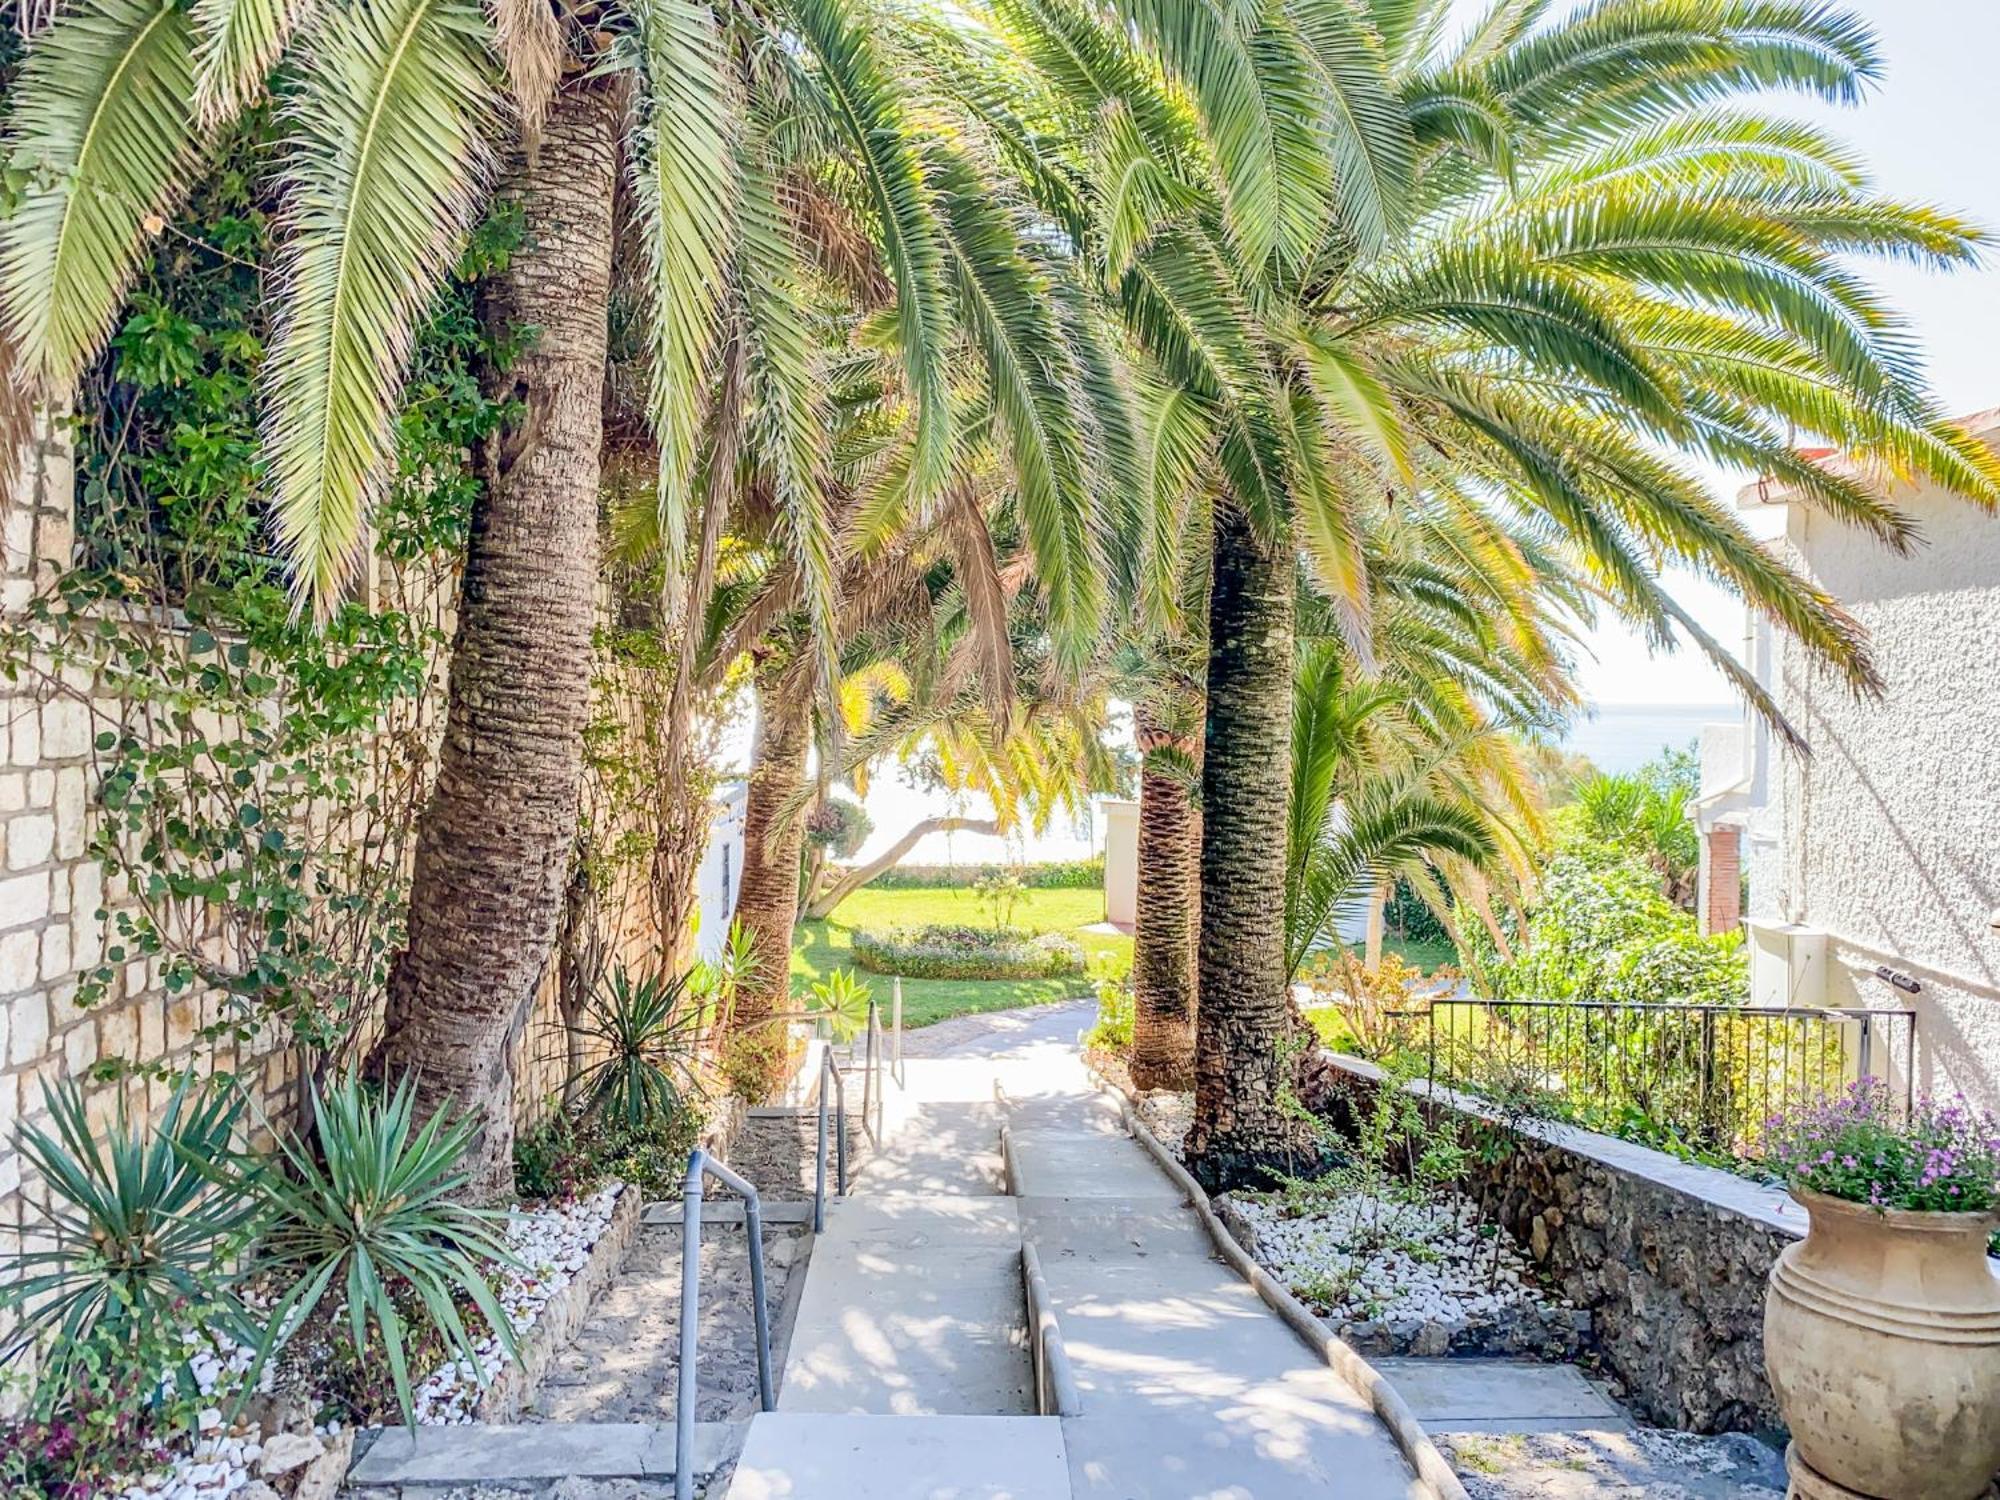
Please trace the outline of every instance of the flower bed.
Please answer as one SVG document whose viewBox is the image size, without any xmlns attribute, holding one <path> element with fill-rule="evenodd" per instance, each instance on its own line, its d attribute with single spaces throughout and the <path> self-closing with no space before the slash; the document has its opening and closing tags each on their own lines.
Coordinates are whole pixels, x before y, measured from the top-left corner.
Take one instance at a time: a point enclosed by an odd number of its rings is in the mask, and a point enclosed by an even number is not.
<svg viewBox="0 0 2000 1500">
<path fill-rule="evenodd" d="M 212 1405 L 201 1414 L 199 1437 L 169 1450 L 165 1467 L 132 1480 L 119 1493 L 121 1500 L 201 1500 L 235 1494 L 256 1480 L 289 1488 L 294 1475 L 338 1449 L 345 1424 L 338 1417 L 315 1421 L 275 1416 L 275 1430 L 263 1430 L 253 1419 L 257 1405 L 232 1427 L 224 1415 L 236 1404 L 252 1355 L 222 1339 L 219 1352 L 194 1356 L 189 1367 Z M 613 1183 L 589 1195 L 515 1212 L 506 1225 L 505 1244 L 520 1265 L 492 1267 L 497 1296 L 525 1353 L 527 1334 L 590 1261 L 590 1252 L 611 1225 L 623 1186 Z M 466 1360 L 447 1360 L 419 1383 L 414 1392 L 418 1425 L 468 1424 L 476 1420 L 482 1393 L 478 1374 Z M 477 1346 L 488 1382 L 503 1378 L 510 1368 L 498 1339 L 489 1334 Z M 310 1373 L 316 1361 L 312 1350 L 300 1350 L 286 1361 L 290 1370 Z M 270 1391 L 274 1374 L 267 1370 L 259 1389 Z M 287 1402 L 262 1403 L 283 1411 Z"/>
<path fill-rule="evenodd" d="M 1080 945 L 1059 933 L 1032 935 L 958 925 L 936 924 L 915 928 L 896 928 L 880 933 L 858 931 L 851 947 L 856 964 L 870 972 L 913 978 L 960 980 L 1009 980 L 1082 976 L 1086 961 Z"/>
</svg>

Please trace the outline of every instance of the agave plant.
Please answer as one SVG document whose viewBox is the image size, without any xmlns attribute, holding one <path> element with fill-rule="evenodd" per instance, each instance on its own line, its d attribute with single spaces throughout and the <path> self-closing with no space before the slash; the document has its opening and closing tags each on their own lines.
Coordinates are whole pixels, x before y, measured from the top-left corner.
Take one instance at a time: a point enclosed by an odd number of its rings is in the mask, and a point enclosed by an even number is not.
<svg viewBox="0 0 2000 1500">
<path fill-rule="evenodd" d="M 872 989 L 850 970 L 842 968 L 831 971 L 824 979 L 814 982 L 810 987 L 810 1011 L 825 1019 L 834 1040 L 843 1043 L 852 1042 L 866 1027 Z"/>
<path fill-rule="evenodd" d="M 635 976 L 621 964 L 612 970 L 596 994 L 579 1028 L 589 1050 L 604 1054 L 581 1075 L 578 1097 L 584 1113 L 634 1129 L 704 1098 L 708 1091 L 703 1045 L 712 1015 L 712 996 L 696 986 L 694 972 L 670 977 L 659 973 Z"/>
<path fill-rule="evenodd" d="M 332 1294 L 344 1308 L 355 1351 L 366 1356 L 371 1323 L 386 1355 L 397 1401 L 406 1423 L 415 1421 L 409 1374 L 413 1314 L 437 1332 L 451 1353 L 485 1378 L 478 1345 L 459 1308 L 468 1300 L 511 1356 L 515 1351 L 513 1331 L 487 1280 L 495 1268 L 515 1264 L 502 1232 L 506 1214 L 453 1200 L 468 1178 L 460 1166 L 477 1125 L 441 1109 L 419 1125 L 414 1087 L 407 1077 L 385 1094 L 347 1074 L 312 1096 L 313 1139 L 292 1132 L 281 1137 L 275 1164 L 238 1157 L 230 1186 L 258 1200 L 267 1221 L 248 1271 L 279 1289 L 258 1348 L 260 1365 L 283 1338 L 307 1324 Z"/>
<path fill-rule="evenodd" d="M 243 1106 L 233 1090 L 200 1086 L 191 1073 L 183 1074 L 156 1126 L 130 1121 L 122 1091 L 111 1127 L 101 1142 L 91 1127 L 82 1089 L 73 1078 L 43 1087 L 53 1131 L 24 1126 L 17 1143 L 21 1154 L 45 1178 L 50 1194 L 47 1247 L 26 1249 L 16 1260 L 20 1275 L 0 1288 L 0 1308 L 23 1310 L 22 1321 L 0 1359 L 11 1359 L 28 1345 L 44 1345 L 44 1380 L 61 1390 L 61 1372 L 85 1345 L 104 1339 L 124 1346 L 174 1331 L 182 1321 L 213 1320 L 231 1335 L 245 1335 L 231 1268 L 257 1218 L 257 1204 L 220 1192 L 211 1171 L 227 1152 Z"/>
</svg>

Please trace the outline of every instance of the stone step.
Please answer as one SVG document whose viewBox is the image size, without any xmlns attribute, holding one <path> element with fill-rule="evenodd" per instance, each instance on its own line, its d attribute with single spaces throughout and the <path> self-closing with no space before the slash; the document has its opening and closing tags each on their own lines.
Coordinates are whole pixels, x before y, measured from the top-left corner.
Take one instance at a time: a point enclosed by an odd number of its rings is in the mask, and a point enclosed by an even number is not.
<svg viewBox="0 0 2000 1500">
<path fill-rule="evenodd" d="M 674 1470 L 675 1431 L 671 1426 L 635 1423 L 524 1424 L 520 1425 L 473 1424 L 454 1426 L 385 1429 L 349 1469 L 349 1486 L 456 1485 L 566 1478 L 672 1478 Z M 695 1427 L 694 1466 L 697 1477 L 712 1474 L 729 1463 L 741 1446 L 747 1423 L 705 1422 Z"/>
<path fill-rule="evenodd" d="M 726 1500 L 1064 1500 L 1071 1494 L 1062 1423 L 1048 1417 L 951 1415 L 916 1417 L 780 1412 L 753 1418 Z"/>
<path fill-rule="evenodd" d="M 1421 1424 L 1436 1431 L 1537 1433 L 1567 1431 L 1623 1431 L 1632 1425 L 1621 1408 L 1575 1366 L 1504 1358 L 1437 1358 L 1401 1357 L 1373 1359 L 1374 1367 L 1398 1389 Z"/>
</svg>

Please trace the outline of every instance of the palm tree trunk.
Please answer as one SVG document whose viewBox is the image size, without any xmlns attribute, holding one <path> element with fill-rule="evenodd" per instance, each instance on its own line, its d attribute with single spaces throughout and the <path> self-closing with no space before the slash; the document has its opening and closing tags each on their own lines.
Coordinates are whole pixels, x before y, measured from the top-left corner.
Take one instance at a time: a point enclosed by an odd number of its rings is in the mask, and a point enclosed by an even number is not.
<svg viewBox="0 0 2000 1500">
<path fill-rule="evenodd" d="M 756 972 L 738 987 L 731 1023 L 731 1078 L 753 1096 L 768 1091 L 780 1083 L 785 1054 L 782 1031 L 773 1021 L 789 1007 L 789 963 L 798 907 L 804 816 L 796 809 L 787 817 L 784 806 L 804 784 L 810 740 L 810 704 L 798 679 L 760 672 L 758 734 L 745 809 L 743 865 L 736 916 L 752 943 Z"/>
<path fill-rule="evenodd" d="M 406 946 L 393 965 L 379 1065 L 386 1073 L 415 1072 L 421 1109 L 428 1115 L 448 1103 L 479 1121 L 479 1132 L 465 1161 L 471 1197 L 504 1198 L 513 1188 L 511 1045 L 525 1019 L 551 950 L 575 830 L 596 602 L 602 387 L 606 357 L 614 176 L 622 101 L 614 79 L 577 80 L 554 101 L 535 157 L 515 160 L 498 196 L 522 206 L 526 238 L 506 269 L 484 284 L 482 314 L 490 326 L 536 329 L 532 345 L 504 372 L 490 375 L 495 397 L 518 402 L 522 412 L 477 455 L 483 493 L 475 504 L 449 681 L 448 709 L 437 781 L 419 822 Z"/>
<path fill-rule="evenodd" d="M 1369 898 L 1370 903 L 1365 931 L 1364 962 L 1370 970 L 1380 969 L 1383 957 L 1386 920 L 1386 904 L 1391 894 L 1391 884 L 1386 878 L 1378 881 L 1371 887 Z"/>
<path fill-rule="evenodd" d="M 1260 538 L 1252 522 L 1233 506 L 1218 506 L 1214 531 L 1203 792 L 1195 1116 L 1185 1147 L 1189 1168 L 1209 1191 L 1269 1182 L 1274 1171 L 1298 1171 L 1306 1148 L 1302 1130 L 1283 1108 L 1288 1020 L 1284 918 L 1293 662 L 1293 569 L 1289 547 Z"/>
<path fill-rule="evenodd" d="M 1131 1070 L 1134 1086 L 1143 1089 L 1188 1087 L 1193 1077 L 1196 998 L 1194 933 L 1197 929 L 1198 847 L 1194 813 L 1184 784 L 1167 774 L 1141 769 L 1133 971 L 1134 1031 Z M 1141 755 L 1171 742 L 1162 724 L 1144 705 L 1135 705 L 1135 730 Z"/>
</svg>

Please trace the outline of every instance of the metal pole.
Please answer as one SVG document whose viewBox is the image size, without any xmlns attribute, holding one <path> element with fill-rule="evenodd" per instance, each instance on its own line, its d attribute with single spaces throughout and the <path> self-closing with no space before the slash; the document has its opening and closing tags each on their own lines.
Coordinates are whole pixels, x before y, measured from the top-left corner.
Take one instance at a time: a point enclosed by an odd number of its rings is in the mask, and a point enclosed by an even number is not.
<svg viewBox="0 0 2000 1500">
<path fill-rule="evenodd" d="M 690 1156 L 683 1201 L 683 1252 L 679 1362 L 677 1373 L 674 1500 L 693 1500 L 693 1436 L 698 1383 L 696 1370 L 698 1329 L 699 1263 L 704 1154 L 698 1147 Z"/>
<path fill-rule="evenodd" d="M 903 998 L 902 977 L 898 975 L 893 980 L 892 1024 L 893 1044 L 893 1062 L 894 1074 L 900 1087 L 906 1084 L 903 1063 Z"/>
<path fill-rule="evenodd" d="M 872 1120 L 873 1114 L 875 1043 L 876 1029 L 876 1002 L 871 998 L 868 1003 L 864 1031 L 864 1059 L 862 1109 L 864 1130 L 873 1134 Z"/>
<path fill-rule="evenodd" d="M 762 1238 L 760 1198 L 753 1192 L 745 1197 L 746 1226 L 749 1243 L 757 1361 L 761 1409 L 767 1413 L 775 1409 L 775 1396 L 772 1373 L 768 1313 L 765 1291 L 765 1273 Z"/>
<path fill-rule="evenodd" d="M 813 1226 L 815 1236 L 823 1232 L 827 1161 L 828 1103 L 827 1094 L 829 1086 L 827 1072 L 831 1065 L 830 1054 L 822 1053 L 823 1064 L 817 1092 L 817 1116 Z"/>
</svg>

